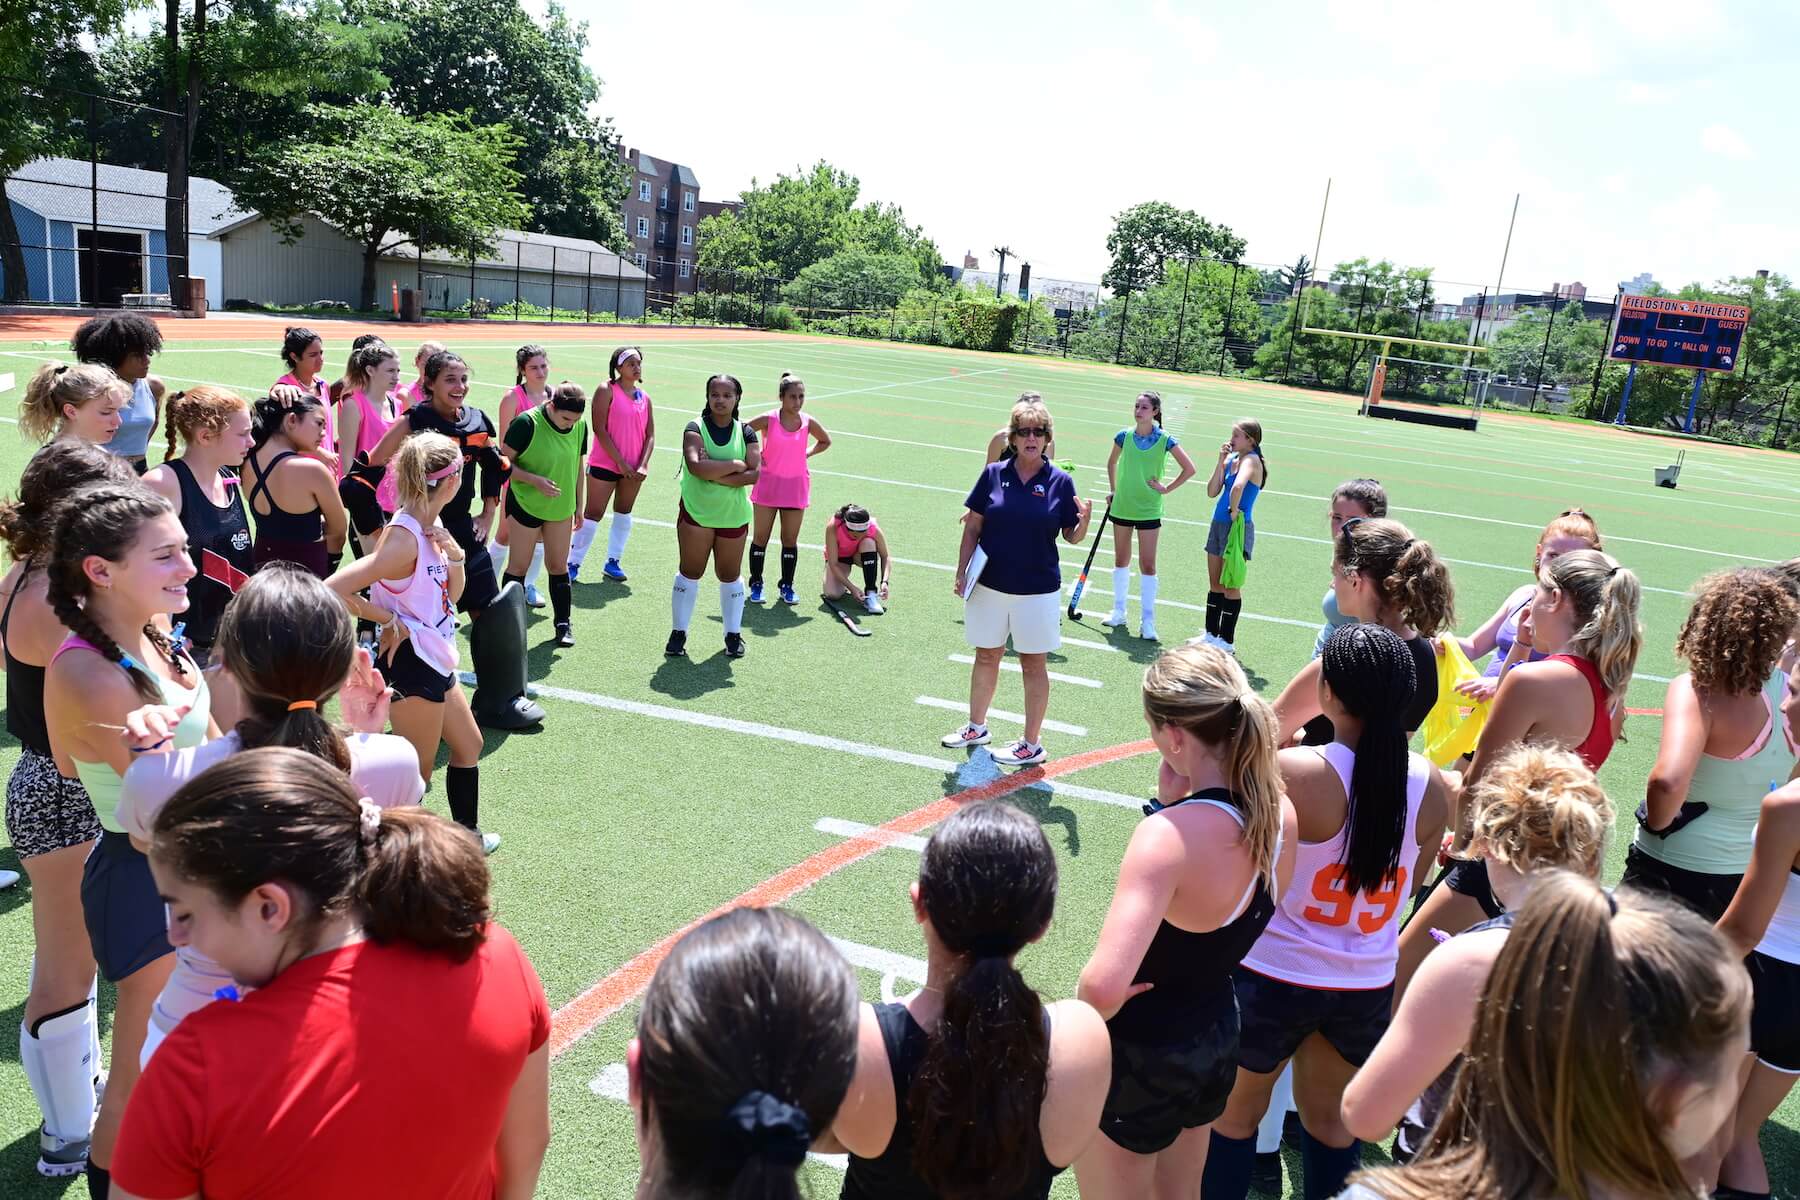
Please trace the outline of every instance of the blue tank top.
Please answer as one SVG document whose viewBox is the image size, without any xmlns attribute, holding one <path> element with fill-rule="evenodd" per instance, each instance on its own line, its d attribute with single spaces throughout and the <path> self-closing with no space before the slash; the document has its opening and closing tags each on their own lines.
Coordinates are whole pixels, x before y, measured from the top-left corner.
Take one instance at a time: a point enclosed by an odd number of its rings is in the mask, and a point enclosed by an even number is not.
<svg viewBox="0 0 1800 1200">
<path fill-rule="evenodd" d="M 1213 520 L 1224 521 L 1229 519 L 1230 507 L 1230 494 L 1236 480 L 1242 457 L 1235 454 L 1229 461 L 1228 468 L 1214 511 Z M 1252 481 L 1246 483 L 1242 494 L 1240 510 L 1247 523 L 1251 521 L 1255 500 L 1262 489 L 1260 484 Z M 1260 458 L 1260 451 L 1250 452 Z"/>
<path fill-rule="evenodd" d="M 134 382 L 131 401 L 119 411 L 120 424 L 105 448 L 111 453 L 129 459 L 146 458 L 149 441 L 156 427 L 156 402 L 147 379 L 140 379 Z"/>
</svg>

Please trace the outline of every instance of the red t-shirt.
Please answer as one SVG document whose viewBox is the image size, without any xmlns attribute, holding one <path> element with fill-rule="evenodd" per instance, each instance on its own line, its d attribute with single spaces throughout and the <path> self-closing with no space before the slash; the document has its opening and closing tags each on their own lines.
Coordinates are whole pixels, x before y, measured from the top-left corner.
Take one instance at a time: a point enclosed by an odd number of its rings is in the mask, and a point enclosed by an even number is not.
<svg viewBox="0 0 1800 1200">
<path fill-rule="evenodd" d="M 485 944 L 464 964 L 410 945 L 364 942 L 302 960 L 239 1002 L 214 1002 L 188 1017 L 164 1042 L 134 1089 L 111 1167 L 115 1184 L 132 1194 L 156 1200 L 202 1194 L 209 1200 L 337 1196 L 427 1196 L 449 1200 L 489 1200 L 496 1188 L 495 1146 L 512 1088 L 528 1056 L 549 1039 L 550 1015 L 540 980 L 507 930 L 491 922 Z"/>
</svg>

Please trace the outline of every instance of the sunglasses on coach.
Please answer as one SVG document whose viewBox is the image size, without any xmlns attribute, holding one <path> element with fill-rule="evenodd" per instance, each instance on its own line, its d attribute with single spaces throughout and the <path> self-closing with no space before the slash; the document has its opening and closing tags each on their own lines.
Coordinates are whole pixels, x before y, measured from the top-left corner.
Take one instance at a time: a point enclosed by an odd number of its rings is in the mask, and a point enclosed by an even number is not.
<svg viewBox="0 0 1800 1200">
<path fill-rule="evenodd" d="M 1016 427 L 1011 430 L 1013 436 L 1046 438 L 1050 436 L 1051 430 L 1047 427 L 1033 426 L 1035 427 Z"/>
</svg>

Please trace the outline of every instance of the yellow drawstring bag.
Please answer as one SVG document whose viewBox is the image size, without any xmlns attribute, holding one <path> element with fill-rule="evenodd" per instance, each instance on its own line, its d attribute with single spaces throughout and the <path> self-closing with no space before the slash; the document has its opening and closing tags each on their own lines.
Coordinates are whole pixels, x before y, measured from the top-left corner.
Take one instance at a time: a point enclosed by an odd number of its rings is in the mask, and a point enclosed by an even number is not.
<svg viewBox="0 0 1800 1200">
<path fill-rule="evenodd" d="M 1445 767 L 1461 756 L 1474 750 L 1488 716 L 1491 701 L 1473 702 L 1455 690 L 1458 684 L 1481 678 L 1481 673 L 1470 661 L 1454 636 L 1447 634 L 1438 639 L 1443 652 L 1437 656 L 1437 700 L 1422 725 L 1425 754 L 1436 766 Z"/>
</svg>

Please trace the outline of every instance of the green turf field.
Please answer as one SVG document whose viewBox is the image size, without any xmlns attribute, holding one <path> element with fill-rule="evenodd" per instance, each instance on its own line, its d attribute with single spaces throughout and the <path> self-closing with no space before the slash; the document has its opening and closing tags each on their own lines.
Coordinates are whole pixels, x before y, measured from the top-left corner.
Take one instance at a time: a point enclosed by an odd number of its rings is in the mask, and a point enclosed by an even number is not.
<svg viewBox="0 0 1800 1200">
<path fill-rule="evenodd" d="M 1326 494 L 1354 474 L 1380 478 L 1400 518 L 1452 563 L 1461 629 L 1476 627 L 1527 574 L 1537 530 L 1558 511 L 1577 504 L 1597 516 L 1610 550 L 1642 577 L 1647 639 L 1630 705 L 1659 710 L 1689 585 L 1709 569 L 1800 555 L 1800 461 L 1691 444 L 1678 492 L 1651 486 L 1651 467 L 1673 462 L 1675 443 L 1574 424 L 1492 418 L 1475 434 L 1358 418 L 1354 400 L 1257 384 L 881 344 L 679 337 L 645 342 L 645 385 L 655 401 L 660 448 L 625 561 L 629 584 L 599 583 L 602 540 L 576 593 L 576 650 L 553 652 L 548 616 L 533 616 L 531 661 L 550 717 L 538 733 L 489 736 L 483 774 L 483 824 L 506 838 L 493 862 L 497 911 L 533 957 L 554 1008 L 563 1006 L 683 925 L 803 863 L 805 879 L 851 835 L 995 778 L 986 754 L 941 750 L 937 737 L 958 725 L 970 675 L 952 582 L 962 501 L 981 466 L 981 450 L 1020 390 L 1042 391 L 1083 495 L 1103 496 L 1105 458 L 1141 387 L 1161 388 L 1167 425 L 1190 449 L 1202 476 L 1171 499 L 1161 547 L 1159 630 L 1168 645 L 1199 632 L 1205 595 L 1205 475 L 1234 418 L 1259 417 L 1270 471 L 1237 647 L 1254 686 L 1271 699 L 1309 656 L 1327 581 Z M 745 660 L 723 657 L 716 588 L 703 585 L 685 661 L 662 658 L 674 569 L 675 449 L 711 371 L 731 371 L 746 383 L 745 418 L 773 407 L 782 370 L 806 378 L 809 410 L 834 434 L 833 448 L 814 460 L 814 504 L 803 533 L 798 607 L 751 607 Z M 1048 996 L 1069 996 L 1097 933 L 1139 798 L 1154 784 L 1154 760 L 1129 757 L 1070 771 L 1010 797 L 1041 819 L 1063 862 L 1063 888 L 1053 929 L 1021 959 L 1026 976 Z M 629 1004 L 571 1045 L 553 1064 L 554 1137 L 540 1194 L 558 1197 L 629 1197 L 637 1166 L 620 1065 L 634 1010 Z M 1136 681 L 1156 647 L 1097 624 L 1109 604 L 1110 538 L 1089 585 L 1084 626 L 1065 623 L 1045 742 L 1059 759 L 1143 738 Z M 918 859 L 905 845 L 868 849 L 796 898 L 790 904 L 846 946 L 871 998 L 922 970 L 923 942 L 904 894 Z M 40 1180 L 32 1170 L 36 1114 L 15 1054 L 31 940 L 26 884 L 0 894 L 0 1196 L 85 1194 L 81 1182 Z M 889 613 L 862 619 L 874 636 L 855 640 L 816 603 L 825 514 L 851 499 L 873 509 L 898 560 Z M 172 343 L 154 367 L 176 387 L 205 380 L 258 390 L 281 372 L 272 344 Z M 1636 808 L 1661 732 L 1655 715 L 1638 715 L 1601 776 L 1622 814 Z M 594 388 L 612 344 L 572 330 L 528 329 L 548 346 L 554 374 Z M 513 369 L 510 343 L 459 344 L 478 380 L 472 399 L 493 414 Z M 1800 1106 L 1791 1100 L 1765 1138 L 1779 1192 L 1800 1186 Z M 8 491 L 28 453 L 15 431 L 0 430 L 0 480 Z M 26 376 L 41 350 L 10 342 L 0 369 Z M 1004 673 L 995 707 L 1022 709 L 1019 675 Z M 809 1164 L 815 1195 L 836 1194 L 833 1166 Z M 349 338 L 322 324 L 330 365 L 342 363 Z M 1609 870 L 1616 877 L 1632 823 L 1624 816 Z M 1084 552 L 1064 546 L 1065 583 L 1072 583 Z M 0 415 L 14 412 L 18 390 L 0 396 Z M 996 743 L 1017 730 L 996 714 Z M 1075 1196 L 1072 1173 L 1054 1194 Z"/>
</svg>

